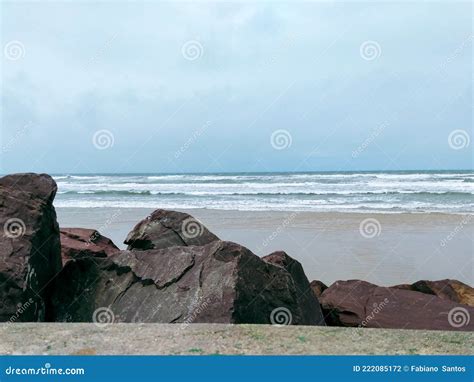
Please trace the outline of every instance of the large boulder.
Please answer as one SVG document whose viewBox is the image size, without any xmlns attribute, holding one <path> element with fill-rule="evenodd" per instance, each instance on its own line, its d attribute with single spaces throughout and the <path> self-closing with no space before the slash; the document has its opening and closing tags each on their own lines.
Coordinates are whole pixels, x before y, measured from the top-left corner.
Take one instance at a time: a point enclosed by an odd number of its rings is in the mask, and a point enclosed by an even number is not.
<svg viewBox="0 0 474 382">
<path fill-rule="evenodd" d="M 120 250 L 110 239 L 100 234 L 97 230 L 82 228 L 60 228 L 61 254 L 63 265 L 67 263 L 69 260 L 87 257 L 107 257 Z"/>
<path fill-rule="evenodd" d="M 40 321 L 49 320 L 49 298 L 54 282 L 54 278 L 61 269 L 60 240 L 55 210 L 52 204 L 57 190 L 56 183 L 49 175 L 28 173 L 10 175 L 0 178 L 0 321 L 18 322 L 23 321 Z"/>
<path fill-rule="evenodd" d="M 313 292 L 316 296 L 319 299 L 323 292 L 328 288 L 326 284 L 325 284 L 321 281 L 317 280 L 313 280 L 310 284 L 310 286 Z"/>
<path fill-rule="evenodd" d="M 410 290 L 432 295 L 458 303 L 474 307 L 474 288 L 457 280 L 445 279 L 443 280 L 432 281 L 426 280 L 421 280 L 411 284 L 396 285 L 393 288 Z"/>
<path fill-rule="evenodd" d="M 174 211 L 158 209 L 137 224 L 128 235 L 124 243 L 128 245 L 129 250 L 135 249 L 137 250 L 162 249 L 174 246 L 201 246 L 220 239 L 212 233 L 200 222 L 188 214 Z"/>
<path fill-rule="evenodd" d="M 326 321 L 329 325 L 340 326 L 357 326 L 379 328 L 424 329 L 433 330 L 474 330 L 474 308 L 434 296 L 414 291 L 379 286 L 359 280 L 350 280 L 348 281 L 337 281 L 322 293 L 320 300 L 323 309 L 326 315 Z"/>
<path fill-rule="evenodd" d="M 61 287 L 57 289 L 54 299 L 56 321 L 99 322 L 105 321 L 175 323 L 222 323 L 301 324 L 305 322 L 291 275 L 283 268 L 265 262 L 244 247 L 230 242 L 214 241 L 204 246 L 175 246 L 168 248 L 137 251 L 121 251 L 107 258 L 84 258 L 68 262 L 59 276 Z"/>
<path fill-rule="evenodd" d="M 302 324 L 309 325 L 325 325 L 323 314 L 318 299 L 312 290 L 309 281 L 304 272 L 302 265 L 296 260 L 292 258 L 283 251 L 277 251 L 263 257 L 263 260 L 267 262 L 281 267 L 287 270 L 292 277 L 296 289 L 298 302 L 302 313 Z"/>
</svg>

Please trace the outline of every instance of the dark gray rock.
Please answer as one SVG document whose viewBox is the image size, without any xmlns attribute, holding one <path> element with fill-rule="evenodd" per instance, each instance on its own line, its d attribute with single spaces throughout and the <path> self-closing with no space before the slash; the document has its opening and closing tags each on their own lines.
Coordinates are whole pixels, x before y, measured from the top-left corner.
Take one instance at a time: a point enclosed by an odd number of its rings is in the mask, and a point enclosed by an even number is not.
<svg viewBox="0 0 474 382">
<path fill-rule="evenodd" d="M 60 275 L 60 285 L 54 297 L 55 317 L 57 321 L 98 322 L 105 321 L 176 323 L 222 323 L 301 324 L 305 323 L 292 277 L 285 269 L 265 262 L 244 247 L 230 242 L 214 241 L 204 246 L 180 246 L 142 251 L 121 251 L 107 258 L 84 258 L 68 262 Z"/>
<path fill-rule="evenodd" d="M 200 246 L 208 244 L 219 239 L 197 220 L 188 214 L 174 211 L 159 209 L 138 223 L 128 235 L 124 243 L 128 245 L 129 250 L 135 249 L 139 250 L 156 249 L 162 249 L 174 246 Z"/>
<path fill-rule="evenodd" d="M 18 322 L 23 321 L 41 321 L 48 320 L 49 296 L 54 285 L 54 278 L 61 269 L 60 244 L 59 230 L 56 218 L 55 210 L 52 204 L 57 188 L 56 183 L 49 175 L 28 173 L 10 175 L 0 178 L 0 321 Z"/>
<path fill-rule="evenodd" d="M 302 324 L 307 325 L 325 325 L 323 314 L 317 297 L 316 297 L 311 288 L 309 281 L 304 272 L 302 265 L 283 251 L 276 251 L 262 258 L 267 262 L 281 267 L 287 270 L 292 277 L 296 289 L 298 302 L 302 316 Z"/>
</svg>

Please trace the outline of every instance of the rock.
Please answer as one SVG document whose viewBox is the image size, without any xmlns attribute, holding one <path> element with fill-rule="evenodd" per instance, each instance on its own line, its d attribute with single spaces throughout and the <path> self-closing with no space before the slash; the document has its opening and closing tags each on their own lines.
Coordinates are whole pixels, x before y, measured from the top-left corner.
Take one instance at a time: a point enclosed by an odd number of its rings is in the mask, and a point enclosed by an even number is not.
<svg viewBox="0 0 474 382">
<path fill-rule="evenodd" d="M 70 260 L 85 257 L 107 257 L 120 250 L 110 239 L 102 235 L 97 231 L 92 229 L 78 228 L 60 228 L 61 254 L 63 265 Z"/>
<path fill-rule="evenodd" d="M 405 289 L 438 296 L 438 297 L 462 304 L 468 305 L 474 308 L 474 288 L 457 280 L 446 279 L 437 281 L 421 280 L 411 284 L 406 284 L 394 286 L 393 288 L 401 289 Z"/>
<path fill-rule="evenodd" d="M 313 280 L 310 284 L 311 289 L 318 299 L 324 291 L 325 290 L 328 288 L 324 283 L 318 280 Z"/>
<path fill-rule="evenodd" d="M 379 328 L 421 329 L 434 330 L 474 330 L 474 308 L 434 296 L 410 290 L 382 287 L 367 282 L 356 280 L 337 281 L 322 293 L 320 300 L 328 324 L 336 326 L 357 326 Z"/>
<path fill-rule="evenodd" d="M 197 323 L 257 323 L 300 324 L 304 322 L 295 287 L 291 276 L 285 269 L 265 262 L 244 247 L 230 242 L 214 241 L 204 246 L 176 246 L 168 248 L 137 251 L 120 251 L 107 258 L 84 258 L 68 262 L 59 276 L 60 286 L 53 297 L 56 321 L 95 322 L 113 322 Z"/>
<path fill-rule="evenodd" d="M 0 254 L 0 321 L 18 322 L 23 321 L 40 321 L 49 320 L 49 301 L 51 290 L 55 284 L 53 280 L 61 268 L 60 243 L 59 232 L 55 210 L 52 204 L 57 190 L 56 183 L 49 175 L 28 173 L 10 175 L 0 178 Z"/>
<path fill-rule="evenodd" d="M 392 288 L 407 290 L 412 290 L 412 285 L 410 284 L 401 284 L 397 285 L 390 287 Z"/>
<path fill-rule="evenodd" d="M 162 249 L 174 246 L 200 246 L 208 244 L 219 239 L 197 220 L 188 214 L 174 211 L 158 209 L 146 218 L 139 222 L 128 235 L 124 243 L 128 245 L 129 250 L 135 249 L 139 250 L 156 249 Z"/>
<path fill-rule="evenodd" d="M 263 260 L 267 262 L 281 267 L 287 270 L 292 277 L 296 289 L 298 301 L 302 315 L 302 324 L 307 325 L 325 325 L 323 314 L 317 297 L 314 294 L 301 264 L 296 260 L 292 258 L 283 251 L 278 251 L 264 257 Z"/>
</svg>

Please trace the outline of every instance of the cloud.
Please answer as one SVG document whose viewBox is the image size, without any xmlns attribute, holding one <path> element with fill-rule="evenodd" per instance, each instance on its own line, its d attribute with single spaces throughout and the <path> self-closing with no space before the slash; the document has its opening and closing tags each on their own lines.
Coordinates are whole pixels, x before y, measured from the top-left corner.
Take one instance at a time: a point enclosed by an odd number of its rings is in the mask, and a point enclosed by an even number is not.
<svg viewBox="0 0 474 382">
<path fill-rule="evenodd" d="M 23 125 L 31 120 L 35 129 L 16 143 L 15 150 L 2 157 L 3 171 L 95 172 L 132 171 L 200 171 L 213 168 L 220 171 L 273 170 L 292 170 L 304 164 L 304 170 L 376 168 L 472 167 L 472 159 L 467 151 L 452 153 L 445 141 L 453 128 L 472 130 L 470 98 L 472 94 L 471 67 L 472 36 L 469 4 L 375 3 L 221 3 L 112 3 L 14 2 L 2 4 L 2 46 L 12 40 L 21 41 L 25 48 L 25 57 L 14 62 L 3 57 L 2 78 L 2 138 L 10 140 Z M 276 153 L 269 143 L 269 136 L 277 129 L 290 130 L 294 139 L 291 150 Z M 351 152 L 367 139 L 373 128 L 394 115 L 397 119 L 354 161 Z M 114 148 L 98 153 L 90 142 L 94 132 L 102 128 L 115 132 Z M 211 128 L 191 145 L 178 163 L 168 160 L 208 119 L 214 122 Z M 375 60 L 361 58 L 360 46 L 366 41 L 376 41 L 381 48 Z M 183 45 L 190 41 L 196 41 L 200 50 L 198 59 L 190 60 L 183 56 Z M 420 140 L 431 143 L 419 148 Z"/>
</svg>

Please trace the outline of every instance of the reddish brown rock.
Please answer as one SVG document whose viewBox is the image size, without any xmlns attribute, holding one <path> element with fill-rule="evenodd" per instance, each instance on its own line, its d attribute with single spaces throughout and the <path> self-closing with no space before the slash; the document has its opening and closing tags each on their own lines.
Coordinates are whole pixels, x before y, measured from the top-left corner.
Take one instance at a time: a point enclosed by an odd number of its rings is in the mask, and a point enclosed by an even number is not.
<svg viewBox="0 0 474 382">
<path fill-rule="evenodd" d="M 55 317 L 57 321 L 73 321 L 88 322 L 98 320 L 132 322 L 189 323 L 193 322 L 220 323 L 257 323 L 302 324 L 304 320 L 294 283 L 290 274 L 281 267 L 265 262 L 244 247 L 230 242 L 214 241 L 204 246 L 175 246 L 167 248 L 138 251 L 120 251 L 107 258 L 85 258 L 68 262 L 59 276 L 61 286 L 54 296 Z"/>
<path fill-rule="evenodd" d="M 139 222 L 128 235 L 124 243 L 128 245 L 129 250 L 136 249 L 140 250 L 155 249 L 162 249 L 174 246 L 200 246 L 208 244 L 219 239 L 213 234 L 200 222 L 188 214 L 174 211 L 158 209 L 146 218 Z"/>
<path fill-rule="evenodd" d="M 313 280 L 310 284 L 311 289 L 318 299 L 324 291 L 325 290 L 328 288 L 324 283 L 318 280 Z"/>
<path fill-rule="evenodd" d="M 302 266 L 298 261 L 292 258 L 283 251 L 278 251 L 264 257 L 263 260 L 267 262 L 281 267 L 287 270 L 292 277 L 296 289 L 298 301 L 302 315 L 302 324 L 309 325 L 325 325 L 324 319 L 318 299 L 314 294 L 311 288 Z"/>
<path fill-rule="evenodd" d="M 328 324 L 338 326 L 358 326 L 380 328 L 420 329 L 437 330 L 459 330 L 470 331 L 474 330 L 474 308 L 434 296 L 414 291 L 377 286 L 360 280 L 350 280 L 348 281 L 339 281 L 333 284 L 322 293 L 320 300 Z"/>
<path fill-rule="evenodd" d="M 0 321 L 18 322 L 23 321 L 41 321 L 48 320 L 49 304 L 49 299 L 54 280 L 61 268 L 59 229 L 56 219 L 56 214 L 52 203 L 57 190 L 56 183 L 49 175 L 28 173 L 10 175 L 0 178 Z"/>
<path fill-rule="evenodd" d="M 61 250 L 61 254 L 63 265 L 68 261 L 72 259 L 77 259 L 85 257 L 107 257 L 120 250 L 110 239 L 102 235 L 97 231 L 92 229 L 78 228 L 60 228 Z"/>
<path fill-rule="evenodd" d="M 468 305 L 474 308 L 474 288 L 457 280 L 446 279 L 437 281 L 421 280 L 411 284 L 406 284 L 394 286 L 393 288 L 410 290 L 432 295 L 458 303 Z"/>
</svg>

